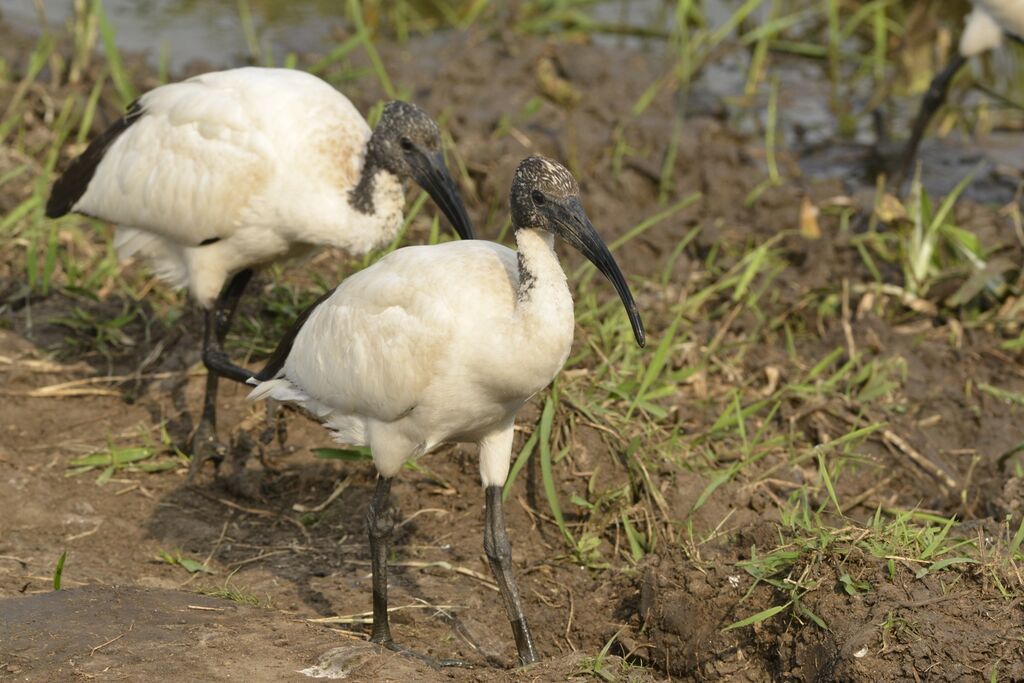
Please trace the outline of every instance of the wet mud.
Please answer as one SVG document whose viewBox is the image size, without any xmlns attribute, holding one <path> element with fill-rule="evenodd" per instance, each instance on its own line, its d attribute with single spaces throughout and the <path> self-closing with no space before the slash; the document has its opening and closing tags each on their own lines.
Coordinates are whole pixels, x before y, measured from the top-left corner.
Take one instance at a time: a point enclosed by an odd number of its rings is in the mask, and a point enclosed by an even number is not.
<svg viewBox="0 0 1024 683">
<path fill-rule="evenodd" d="M 393 489 L 399 516 L 391 588 L 395 640 L 431 657 L 463 659 L 468 667 L 442 670 L 367 646 L 370 581 L 364 514 L 374 486 L 369 464 L 317 460 L 310 449 L 332 445 L 324 430 L 297 412 L 285 411 L 286 446 L 259 443 L 264 409 L 245 403 L 245 387 L 223 386 L 220 429 L 251 454 L 240 494 L 209 474 L 195 487 L 184 486 L 184 467 L 160 474 L 122 473 L 97 486 L 95 472 L 68 478 L 67 461 L 113 441 L 142 437 L 184 443 L 196 417 L 202 386 L 195 310 L 169 326 L 143 312 L 122 329 L 134 341 L 98 354 L 71 343 L 83 333 L 59 321 L 75 305 L 98 315 L 122 311 L 123 295 L 111 290 L 101 302 L 66 294 L 11 299 L 20 286 L 8 265 L 0 287 L 9 296 L 0 325 L 0 378 L 4 403 L 0 435 L 0 679 L 35 681 L 80 678 L 139 680 L 174 671 L 177 677 L 215 680 L 297 680 L 319 675 L 357 680 L 562 680 L 599 669 L 623 680 L 978 681 L 997 667 L 999 680 L 1024 680 L 1022 596 L 994 599 L 993 575 L 981 570 L 947 586 L 939 575 L 918 578 L 914 562 L 870 557 L 851 543 L 834 553 L 823 551 L 811 564 L 816 588 L 801 599 L 827 628 L 791 612 L 748 628 L 723 630 L 751 613 L 786 603 L 785 594 L 753 588 L 753 578 L 735 565 L 786 541 L 775 504 L 814 475 L 815 463 L 779 469 L 775 456 L 761 460 L 696 507 L 708 483 L 689 452 L 652 473 L 677 534 L 634 566 L 616 558 L 610 569 L 583 568 L 568 561 L 559 532 L 545 514 L 536 471 L 519 481 L 506 506 L 516 574 L 543 662 L 516 670 L 514 643 L 482 549 L 483 507 L 475 451 L 447 446 L 423 460 L 433 474 L 405 472 Z M 878 506 L 923 509 L 972 521 L 982 537 L 999 534 L 1006 514 L 1020 515 L 1022 486 L 1005 454 L 1021 441 L 1021 408 L 975 389 L 981 382 L 1024 393 L 1024 366 L 996 331 L 964 327 L 937 314 L 901 310 L 893 297 L 853 289 L 849 329 L 807 307 L 808 294 L 841 281 L 868 283 L 871 277 L 835 214 L 821 215 L 822 240 L 793 236 L 806 197 L 816 204 L 858 191 L 842 178 L 803 173 L 798 149 L 780 154 L 789 182 L 748 199 L 765 175 L 763 140 L 731 127 L 726 105 L 713 97 L 685 112 L 670 93 L 658 96 L 638 118 L 629 109 L 664 65 L 638 50 L 473 35 L 403 47 L 381 47 L 396 82 L 416 84 L 409 97 L 443 116 L 471 185 L 462 192 L 480 234 L 493 238 L 504 223 L 510 174 L 521 157 L 538 152 L 565 160 L 580 179 L 585 206 L 609 241 L 660 209 L 663 150 L 674 126 L 680 135 L 669 196 L 701 195 L 693 204 L 624 245 L 616 254 L 624 272 L 646 280 L 634 290 L 654 339 L 671 323 L 668 305 L 687 295 L 712 249 L 728 260 L 743 246 L 777 238 L 782 269 L 764 317 L 786 316 L 802 325 L 793 361 L 781 328 L 763 333 L 765 321 L 744 313 L 728 321 L 687 320 L 695 344 L 735 344 L 756 333 L 766 335 L 762 353 L 747 356 L 734 378 L 719 374 L 683 385 L 665 401 L 684 432 L 704 430 L 726 407 L 731 389 L 793 379 L 833 348 L 850 344 L 893 365 L 896 385 L 887 398 L 907 405 L 898 415 L 868 402 L 854 409 L 841 399 L 790 399 L 765 427 L 772 433 L 804 432 L 813 441 L 880 420 L 898 440 L 875 434 L 864 441 L 858 468 L 838 483 L 838 499 L 855 502 L 845 513 L 866 520 Z M 560 496 L 587 495 L 587 470 L 599 462 L 603 482 L 628 481 L 627 466 L 597 429 L 581 427 L 558 484 Z M 966 200 L 957 219 L 1020 261 L 1010 222 L 996 208 Z M 46 395 L 45 387 L 106 373 L 130 378 L 104 392 Z M 578 96 L 560 103 L 537 73 L 543 62 Z M 161 558 L 163 552 L 202 560 L 217 573 L 191 574 Z M 367 81 L 348 93 L 362 111 L 384 95 Z M 270 318 L 256 296 L 244 300 L 241 317 Z M 64 549 L 63 591 L 52 592 L 53 565 Z M 932 463 L 923 467 L 899 448 L 901 440 Z M 426 219 L 415 224 L 407 239 L 419 242 L 428 230 Z M 519 424 L 535 424 L 538 408 L 524 408 Z M 679 254 L 675 247 L 697 226 L 700 234 Z M 698 547 L 686 541 L 687 531 L 713 540 Z M 843 576 L 874 589 L 848 592 Z M 292 283 L 309 284 L 308 274 L 285 272 Z M 18 197 L 0 197 L 0 208 L 11 209 Z"/>
</svg>

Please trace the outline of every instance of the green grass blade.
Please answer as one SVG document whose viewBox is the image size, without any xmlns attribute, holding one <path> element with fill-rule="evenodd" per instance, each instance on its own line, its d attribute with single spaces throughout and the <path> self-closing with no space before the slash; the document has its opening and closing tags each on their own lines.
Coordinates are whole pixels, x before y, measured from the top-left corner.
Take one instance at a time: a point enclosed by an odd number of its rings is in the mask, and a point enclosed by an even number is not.
<svg viewBox="0 0 1024 683">
<path fill-rule="evenodd" d="M 107 77 L 106 72 L 101 72 L 97 78 L 96 82 L 89 94 L 76 137 L 76 143 L 83 145 L 89 136 L 100 96 Z"/>
<path fill-rule="evenodd" d="M 94 0 L 92 10 L 98 18 L 100 33 L 111 74 L 111 78 L 120 97 L 122 105 L 126 107 L 138 97 L 137 93 L 125 68 L 116 41 L 116 31 L 110 23 L 104 10 L 102 0 Z"/>
<path fill-rule="evenodd" d="M 1017 554 L 1020 548 L 1022 542 L 1024 542 L 1024 518 L 1022 518 L 1021 523 L 1010 544 L 1009 549 L 1009 553 L 1011 556 Z"/>
<path fill-rule="evenodd" d="M 539 437 L 540 455 L 540 464 L 544 490 L 552 515 L 563 536 L 571 547 L 575 547 L 575 540 L 567 528 L 559 501 L 552 469 L 551 435 L 556 399 L 553 393 L 546 399 L 540 423 Z"/>
<path fill-rule="evenodd" d="M 974 558 L 962 556 L 947 558 L 934 562 L 926 568 L 919 570 L 915 577 L 919 579 L 927 575 L 956 564 L 980 564 L 979 560 Z"/>
<path fill-rule="evenodd" d="M 258 64 L 262 62 L 261 48 L 259 40 L 256 34 L 250 6 L 248 0 L 237 0 L 237 10 L 240 24 L 250 57 L 254 63 Z"/>
<path fill-rule="evenodd" d="M 397 99 L 398 95 L 389 77 L 379 53 L 373 43 L 372 38 L 364 20 L 362 7 L 358 0 L 348 0 L 348 12 L 355 26 L 357 34 L 360 38 L 375 73 L 382 88 L 389 99 Z"/>
<path fill-rule="evenodd" d="M 740 300 L 745 295 L 750 284 L 761 269 L 768 254 L 767 245 L 762 245 L 755 250 L 751 255 L 743 272 L 733 292 L 732 299 L 735 302 Z"/>
<path fill-rule="evenodd" d="M 355 447 L 348 449 L 326 448 L 316 448 L 312 449 L 315 457 L 325 459 L 332 459 L 351 462 L 363 462 L 372 460 L 372 455 L 368 447 Z"/>
<path fill-rule="evenodd" d="M 620 516 L 625 534 L 630 548 L 630 553 L 634 562 L 638 562 L 644 557 L 645 553 L 642 541 L 639 533 L 633 525 L 624 509 Z"/>
<path fill-rule="evenodd" d="M 842 509 L 838 501 L 837 497 L 826 463 L 824 453 L 819 451 L 817 457 L 819 469 L 819 473 L 825 486 L 831 500 L 836 509 L 837 513 L 841 516 L 843 515 Z"/>
<path fill-rule="evenodd" d="M 362 43 L 362 36 L 356 35 L 347 39 L 336 46 L 325 56 L 310 67 L 308 71 L 313 74 L 320 75 L 333 65 L 346 57 L 351 51 Z"/>
<path fill-rule="evenodd" d="M 625 419 L 628 420 L 632 415 L 638 404 L 644 399 L 649 388 L 660 375 L 670 359 L 672 349 L 674 348 L 675 334 L 683 315 L 681 310 L 676 316 L 669 328 L 661 338 L 654 354 L 646 368 L 641 383 L 627 412 Z"/>
<path fill-rule="evenodd" d="M 507 500 L 513 485 L 519 473 L 526 464 L 534 450 L 539 440 L 539 430 L 534 430 L 525 443 L 518 456 L 510 469 L 503 488 L 502 497 L 503 502 Z"/>
<path fill-rule="evenodd" d="M 0 142 L 4 142 L 8 134 L 20 124 L 22 119 L 18 106 L 35 82 L 41 71 L 47 63 L 56 46 L 52 35 L 45 35 L 36 45 L 29 59 L 25 73 L 7 102 L 3 110 L 3 120 L 0 124 Z"/>
<path fill-rule="evenodd" d="M 727 469 L 716 473 L 712 479 L 702 492 L 693 505 L 691 512 L 697 511 L 720 486 L 730 480 L 737 473 L 738 469 L 735 465 Z"/>
<path fill-rule="evenodd" d="M 786 609 L 791 603 L 787 602 L 786 604 L 769 608 L 761 611 L 755 614 L 726 626 L 722 631 L 728 631 L 762 622 L 772 617 Z"/>
<path fill-rule="evenodd" d="M 941 530 L 935 536 L 919 557 L 923 560 L 930 558 L 938 549 L 941 544 L 945 539 L 953 526 L 956 520 L 955 518 L 949 518 L 946 522 Z"/>
<path fill-rule="evenodd" d="M 65 549 L 59 557 L 53 575 L 53 590 L 61 590 L 62 576 L 67 556 L 67 552 Z"/>
<path fill-rule="evenodd" d="M 148 447 L 131 447 L 119 449 L 112 449 L 106 452 L 96 453 L 74 459 L 69 462 L 69 467 L 95 467 L 115 465 L 120 466 L 146 459 L 153 455 L 153 450 Z"/>
</svg>

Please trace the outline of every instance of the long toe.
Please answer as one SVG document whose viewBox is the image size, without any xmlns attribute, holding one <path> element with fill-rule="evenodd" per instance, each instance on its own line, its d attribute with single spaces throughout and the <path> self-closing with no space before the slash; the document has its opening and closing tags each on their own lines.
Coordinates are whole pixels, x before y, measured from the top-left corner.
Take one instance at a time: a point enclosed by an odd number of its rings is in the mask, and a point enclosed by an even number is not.
<svg viewBox="0 0 1024 683">
<path fill-rule="evenodd" d="M 219 468 L 220 464 L 224 459 L 227 448 L 216 439 L 216 435 L 212 430 L 206 429 L 201 425 L 192 439 L 191 450 L 191 460 L 186 481 L 191 484 L 202 470 L 206 462 L 210 461 L 214 463 L 215 468 Z"/>
<path fill-rule="evenodd" d="M 260 459 L 262 463 L 262 446 L 255 445 L 254 441 L 247 431 L 240 430 L 232 440 L 231 446 L 226 456 L 226 475 L 219 477 L 220 482 L 224 489 L 234 496 L 245 499 L 256 500 L 260 497 L 265 472 L 263 468 L 251 468 L 247 466 L 252 451 L 255 447 L 260 453 Z"/>
<path fill-rule="evenodd" d="M 287 414 L 280 403 L 271 399 L 266 402 L 266 409 L 263 421 L 262 429 L 259 434 L 256 446 L 259 462 L 267 472 L 277 472 L 278 468 L 271 460 L 270 452 L 272 444 L 276 438 L 277 444 L 273 449 L 274 454 L 285 455 L 289 450 L 286 444 L 287 438 Z"/>
<path fill-rule="evenodd" d="M 415 651 L 400 645 L 389 639 L 387 641 L 380 643 L 384 648 L 422 662 L 435 669 L 454 667 L 466 667 L 470 665 L 462 660 L 450 659 L 437 659 Z"/>
<path fill-rule="evenodd" d="M 263 476 L 262 470 L 248 469 L 233 471 L 227 475 L 219 478 L 219 485 L 233 497 L 256 501 L 261 499 Z"/>
</svg>

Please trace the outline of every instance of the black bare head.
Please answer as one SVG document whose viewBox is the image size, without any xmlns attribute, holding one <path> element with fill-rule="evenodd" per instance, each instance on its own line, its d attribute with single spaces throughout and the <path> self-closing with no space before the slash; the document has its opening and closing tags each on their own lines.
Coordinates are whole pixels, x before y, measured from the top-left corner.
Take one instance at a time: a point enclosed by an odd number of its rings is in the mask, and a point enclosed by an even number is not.
<svg viewBox="0 0 1024 683">
<path fill-rule="evenodd" d="M 522 161 L 515 172 L 510 195 L 510 210 L 514 229 L 543 229 L 561 238 L 585 255 L 614 286 L 626 310 L 638 345 L 645 346 L 645 330 L 630 290 L 617 264 L 601 238 L 592 225 L 581 204 L 579 188 L 573 175 L 561 164 L 541 156 L 533 156 Z"/>
<path fill-rule="evenodd" d="M 400 101 L 393 101 L 386 104 L 369 142 L 368 153 L 381 167 L 404 179 L 412 176 L 413 169 L 409 159 L 410 153 L 416 150 L 428 155 L 441 152 L 442 148 L 440 129 L 431 116 L 417 105 Z"/>
<path fill-rule="evenodd" d="M 546 205 L 549 198 L 564 203 L 574 200 L 578 205 L 580 193 L 578 185 L 572 174 L 563 166 L 557 162 L 542 156 L 533 156 L 525 159 L 520 163 L 516 170 L 510 195 L 510 206 L 512 222 L 515 229 L 526 228 L 538 228 L 547 229 L 557 235 L 558 231 L 549 226 L 552 218 Z"/>
<path fill-rule="evenodd" d="M 430 115 L 414 104 L 393 100 L 385 106 L 380 119 L 370 138 L 367 151 L 367 167 L 386 170 L 403 180 L 411 178 L 425 190 L 439 206 L 460 236 L 466 240 L 473 237 L 470 221 L 456 186 L 444 162 L 440 129 Z"/>
</svg>

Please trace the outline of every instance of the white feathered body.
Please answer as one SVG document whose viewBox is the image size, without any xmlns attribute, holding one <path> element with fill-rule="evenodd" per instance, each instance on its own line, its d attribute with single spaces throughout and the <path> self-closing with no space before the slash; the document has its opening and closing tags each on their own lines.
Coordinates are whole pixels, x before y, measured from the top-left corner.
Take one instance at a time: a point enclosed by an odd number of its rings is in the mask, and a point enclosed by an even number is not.
<svg viewBox="0 0 1024 683">
<path fill-rule="evenodd" d="M 966 57 L 972 57 L 1000 46 L 1005 32 L 1024 38 L 1024 0 L 972 0 L 973 8 L 965 21 L 965 28 L 960 41 L 959 51 Z"/>
<path fill-rule="evenodd" d="M 158 87 L 139 98 L 143 113 L 107 150 L 85 192 L 72 209 L 119 224 L 115 243 L 122 258 L 140 253 L 152 260 L 157 274 L 174 286 L 188 286 L 201 305 L 210 306 L 228 277 L 239 270 L 267 263 L 312 246 L 335 246 L 359 255 L 392 239 L 401 225 L 404 194 L 400 181 L 388 172 L 378 172 L 374 185 L 374 213 L 364 215 L 351 207 L 347 193 L 358 183 L 371 130 L 347 97 L 317 77 L 300 71 L 251 67 L 204 74 L 185 81 Z"/>
<path fill-rule="evenodd" d="M 507 474 L 515 413 L 530 397 L 550 383 L 566 361 L 572 344 L 574 321 L 572 300 L 549 234 L 520 229 L 518 236 L 520 251 L 532 277 L 530 288 L 520 292 L 518 252 L 488 241 L 466 241 L 402 248 L 344 281 L 328 299 L 316 308 L 301 328 L 279 378 L 261 383 L 249 397 L 295 401 L 320 418 L 344 444 L 370 445 L 378 471 L 386 478 L 395 475 L 404 462 L 447 442 L 480 442 L 483 483 L 501 485 Z"/>
</svg>

